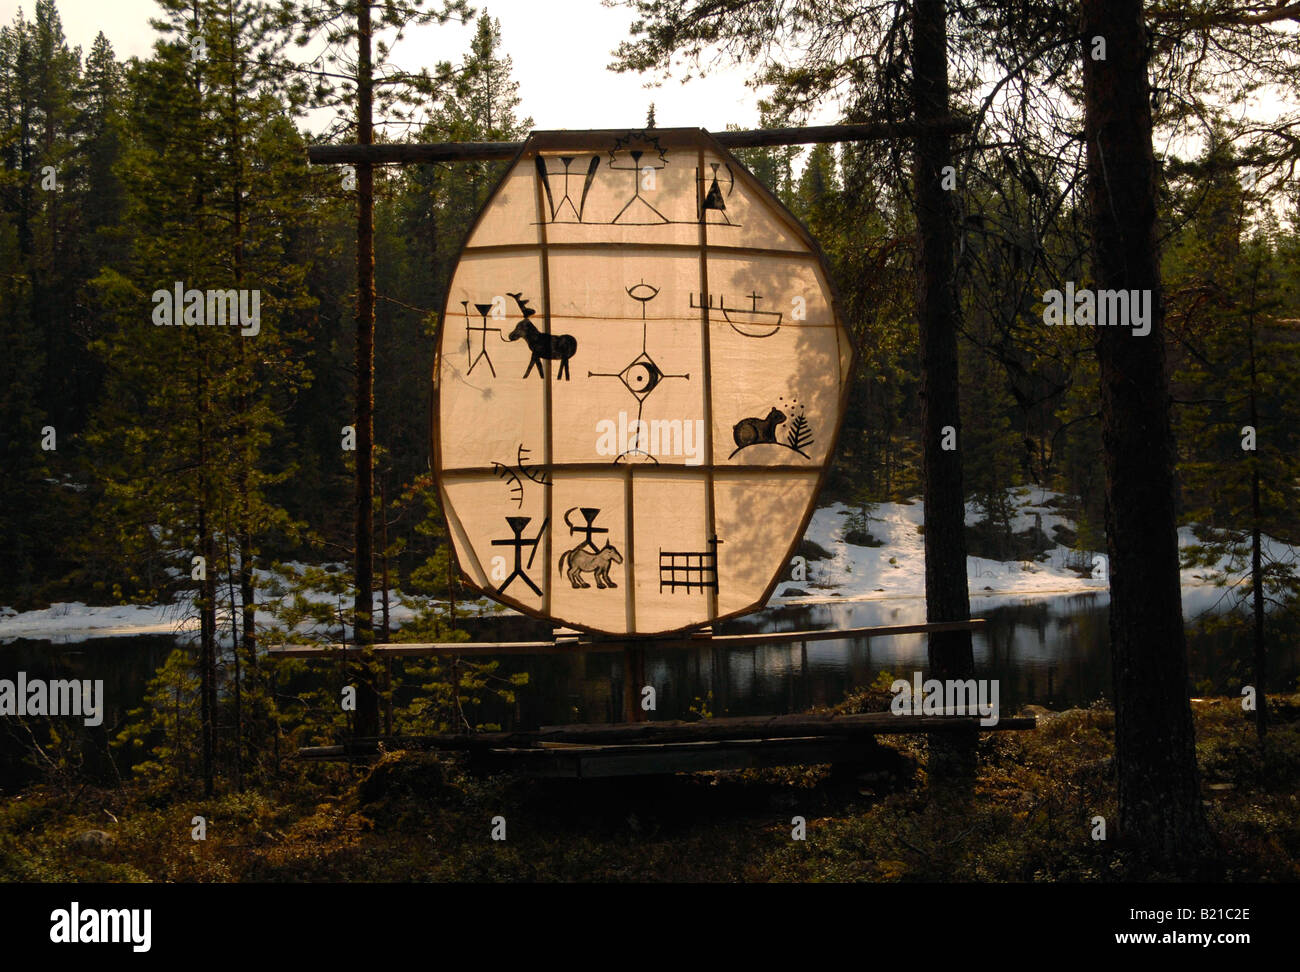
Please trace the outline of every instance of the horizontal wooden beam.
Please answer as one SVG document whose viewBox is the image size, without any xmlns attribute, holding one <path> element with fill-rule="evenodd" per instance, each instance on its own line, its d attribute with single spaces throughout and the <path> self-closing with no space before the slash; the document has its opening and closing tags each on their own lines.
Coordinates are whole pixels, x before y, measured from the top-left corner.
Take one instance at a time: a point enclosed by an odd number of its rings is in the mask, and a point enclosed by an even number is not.
<svg viewBox="0 0 1300 972">
<path fill-rule="evenodd" d="M 388 657 L 454 655 L 485 655 L 492 656 L 503 655 L 567 653 L 573 651 L 573 646 L 563 646 L 549 640 L 543 641 L 492 642 L 391 643 L 378 643 L 368 648 L 376 654 Z M 267 650 L 271 658 L 335 658 L 341 655 L 359 655 L 364 650 L 353 644 L 331 643 L 333 644 L 300 645 L 290 644 L 270 646 Z"/>
<path fill-rule="evenodd" d="M 950 714 L 940 715 L 897 715 L 887 711 L 844 715 L 805 713 L 776 716 L 729 717 L 688 722 L 676 721 L 557 726 L 525 731 L 444 734 L 423 736 L 358 738 L 335 746 L 305 747 L 298 752 L 299 758 L 314 759 L 375 755 L 381 750 L 476 751 L 578 746 L 583 747 L 822 737 L 849 739 L 880 735 L 942 732 L 1009 731 L 1035 729 L 1035 717 L 1008 717 L 988 726 L 981 725 L 978 716 Z"/>
<path fill-rule="evenodd" d="M 675 773 L 751 769 L 796 765 L 859 763 L 873 754 L 871 744 L 840 739 L 816 737 L 801 739 L 760 740 L 735 740 L 678 744 L 537 749 L 491 750 L 476 756 L 471 769 L 484 773 L 508 773 L 532 779 L 602 779 L 631 776 L 664 775 Z"/>
<path fill-rule="evenodd" d="M 711 133 L 714 139 L 728 149 L 876 140 L 913 137 L 922 134 L 962 134 L 972 130 L 972 122 L 961 118 L 951 118 L 932 122 L 890 122 L 762 129 Z M 499 161 L 513 159 L 524 145 L 522 141 L 502 142 L 384 143 L 370 145 L 350 144 L 321 144 L 308 147 L 308 161 L 319 164 L 397 164 L 469 161 Z"/>
<path fill-rule="evenodd" d="M 377 643 L 367 650 L 387 657 L 452 655 L 477 656 L 568 654 L 576 652 L 615 652 L 630 648 L 682 648 L 713 644 L 728 647 L 758 644 L 854 639 L 981 629 L 987 624 L 983 618 L 962 621 L 815 630 L 754 632 L 724 635 L 704 634 L 618 639 L 598 639 L 560 643 L 552 641 L 407 643 Z M 354 655 L 364 651 L 356 645 L 336 643 L 325 645 L 275 645 L 267 649 L 272 658 L 335 658 L 341 654 Z"/>
<path fill-rule="evenodd" d="M 899 715 L 886 711 L 851 714 L 800 713 L 777 716 L 724 717 L 691 722 L 677 721 L 577 725 L 540 728 L 534 735 L 539 745 L 551 743 L 606 745 L 634 742 L 684 742 L 714 739 L 792 738 L 818 735 L 855 736 L 982 730 L 988 731 L 1033 729 L 1037 725 L 1034 717 L 1003 718 L 991 726 L 980 726 L 978 717 L 962 714 L 924 715 Z"/>
<path fill-rule="evenodd" d="M 726 646 L 775 642 L 797 642 L 884 637 L 920 633 L 932 633 L 982 629 L 986 624 L 985 619 L 972 619 L 964 621 L 942 622 L 927 622 L 899 625 L 874 626 L 840 629 L 823 629 L 796 631 L 750 632 L 735 634 L 713 635 L 706 639 L 699 639 Z"/>
</svg>

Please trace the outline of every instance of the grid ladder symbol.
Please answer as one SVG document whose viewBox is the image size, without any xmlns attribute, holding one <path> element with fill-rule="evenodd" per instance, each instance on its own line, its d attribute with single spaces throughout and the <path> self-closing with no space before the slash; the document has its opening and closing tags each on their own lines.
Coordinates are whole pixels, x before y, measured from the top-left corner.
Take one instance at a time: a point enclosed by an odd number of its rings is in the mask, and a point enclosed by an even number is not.
<svg viewBox="0 0 1300 972">
<path fill-rule="evenodd" d="M 681 589 L 688 593 L 710 589 L 717 593 L 718 587 L 717 564 L 717 544 L 722 542 L 715 537 L 709 541 L 710 549 L 705 551 L 671 551 L 659 550 L 659 588 L 661 593 L 666 589 L 671 593 Z"/>
</svg>

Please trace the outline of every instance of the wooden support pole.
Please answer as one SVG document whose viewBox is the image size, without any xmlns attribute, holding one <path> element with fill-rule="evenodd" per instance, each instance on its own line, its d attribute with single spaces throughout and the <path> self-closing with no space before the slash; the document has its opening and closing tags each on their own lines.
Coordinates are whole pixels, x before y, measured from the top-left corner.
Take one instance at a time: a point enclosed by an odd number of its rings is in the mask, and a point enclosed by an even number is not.
<svg viewBox="0 0 1300 972">
<path fill-rule="evenodd" d="M 716 132 L 710 133 L 716 141 L 728 149 L 889 139 L 914 137 L 920 134 L 964 134 L 974 127 L 969 120 L 953 117 L 925 123 L 908 121 L 900 122 L 831 125 Z M 395 164 L 470 161 L 500 161 L 513 159 L 525 143 L 511 142 L 476 142 L 349 144 L 325 144 L 308 146 L 308 160 L 317 164 Z"/>
</svg>

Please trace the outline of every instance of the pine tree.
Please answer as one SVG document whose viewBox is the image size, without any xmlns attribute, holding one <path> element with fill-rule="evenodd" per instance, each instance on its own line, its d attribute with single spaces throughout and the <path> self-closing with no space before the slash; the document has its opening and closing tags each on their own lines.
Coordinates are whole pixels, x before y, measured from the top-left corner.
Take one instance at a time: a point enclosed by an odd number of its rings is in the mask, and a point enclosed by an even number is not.
<svg viewBox="0 0 1300 972">
<path fill-rule="evenodd" d="M 375 141 L 376 107 L 391 116 L 379 123 L 406 124 L 412 122 L 412 109 L 439 90 L 439 83 L 425 69 L 415 73 L 384 70 L 390 49 L 375 33 L 391 29 L 399 39 L 409 27 L 469 16 L 465 0 L 443 0 L 440 10 L 422 10 L 422 0 L 314 0 L 297 5 L 285 2 L 282 22 L 296 33 L 295 41 L 302 47 L 323 36 L 328 48 L 304 68 L 313 80 L 316 106 L 348 109 L 348 115 L 340 115 L 339 123 L 355 132 L 355 142 L 366 147 Z M 364 652 L 356 671 L 359 683 L 356 731 L 363 736 L 378 732 L 379 708 L 368 647 L 373 644 L 374 370 L 375 301 L 374 168 L 368 161 L 356 165 L 357 217 L 356 260 L 357 286 L 355 358 L 355 468 L 356 474 L 354 575 L 356 586 L 353 617 L 354 641 Z"/>
<path fill-rule="evenodd" d="M 1199 543 L 1184 551 L 1184 565 L 1213 569 L 1226 559 L 1226 569 L 1212 571 L 1216 582 L 1229 588 L 1236 605 L 1250 603 L 1256 729 L 1263 740 L 1267 723 L 1266 601 L 1280 606 L 1295 603 L 1300 584 L 1288 560 L 1275 557 L 1264 541 L 1267 537 L 1291 542 L 1300 537 L 1300 411 L 1292 390 L 1300 376 L 1300 336 L 1288 319 L 1277 232 L 1270 234 L 1265 224 L 1250 231 L 1251 202 L 1236 176 L 1233 153 L 1224 141 L 1209 149 L 1202 165 L 1195 166 L 1197 208 L 1166 263 L 1173 275 L 1179 342 L 1185 349 L 1178 371 L 1180 470 L 1185 501 L 1184 518 L 1197 524 Z M 1255 213 L 1255 223 L 1266 224 L 1265 214 Z"/>
<path fill-rule="evenodd" d="M 402 173 L 390 208 L 399 237 L 392 242 L 394 257 L 383 261 L 379 269 L 380 293 L 395 299 L 380 302 L 381 326 L 376 338 L 376 368 L 382 385 L 390 390 L 376 404 L 376 433 L 391 459 L 380 472 L 382 487 L 390 498 L 406 495 L 416 482 L 434 489 L 427 477 L 427 427 L 410 423 L 409 415 L 428 415 L 430 390 L 426 362 L 408 353 L 411 346 L 432 337 L 459 251 L 475 217 L 507 167 L 507 163 L 462 162 L 451 165 L 412 166 Z M 502 53 L 499 23 L 484 15 L 479 17 L 471 43 L 461 62 L 438 65 L 436 74 L 455 79 L 432 110 L 416 138 L 426 142 L 518 140 L 526 136 L 534 122 L 517 114 L 520 99 L 510 58 Z M 440 539 L 422 533 L 407 550 L 408 560 L 420 569 L 426 558 L 446 557 Z M 425 590 L 434 578 L 445 587 L 448 570 L 439 567 L 426 579 Z"/>
<path fill-rule="evenodd" d="M 76 97 L 80 86 L 80 51 L 69 50 L 53 0 L 38 0 L 31 30 L 32 79 L 31 132 L 33 141 L 28 177 L 32 186 L 29 218 L 32 241 L 31 263 L 34 321 L 44 339 L 46 368 L 41 381 L 40 401 L 52 424 L 69 439 L 85 418 L 78 406 L 86 391 L 78 386 L 85 349 L 73 330 L 81 321 L 74 302 L 78 288 L 72 275 L 78 268 L 75 260 L 68 260 L 77 231 L 77 210 L 73 191 L 77 175 L 71 169 L 75 148 Z"/>
<path fill-rule="evenodd" d="M 1097 289 L 1149 291 L 1151 298 L 1150 332 L 1139 339 L 1126 327 L 1097 328 L 1106 483 L 1112 664 L 1116 715 L 1116 759 L 1121 835 L 1173 872 L 1195 870 L 1209 839 L 1199 788 L 1193 722 L 1187 694 L 1187 661 L 1179 582 L 1173 471 L 1174 460 L 1165 352 L 1164 310 L 1156 233 L 1156 193 L 1146 29 L 1140 0 L 1084 0 L 1082 37 L 1107 37 L 1106 61 L 1082 54 L 1088 172 Z"/>
<path fill-rule="evenodd" d="M 271 92 L 278 68 L 274 46 L 268 48 L 260 6 L 215 0 L 190 5 L 167 0 L 153 59 L 135 64 L 127 80 L 132 93 L 124 122 L 132 137 L 117 170 L 128 194 L 129 251 L 120 265 L 106 267 L 96 280 L 100 302 L 116 328 L 97 344 L 108 370 L 108 386 L 95 422 L 94 442 L 105 487 L 102 514 L 121 556 L 132 567 L 129 594 L 155 598 L 180 578 L 196 582 L 192 600 L 199 617 L 204 790 L 212 791 L 216 771 L 219 692 L 218 626 L 224 612 L 231 629 L 233 675 L 225 681 L 232 699 L 236 732 L 231 749 L 237 784 L 243 769 L 242 665 L 256 666 L 253 614 L 257 598 L 251 572 L 264 535 L 292 529 L 287 517 L 268 500 L 267 489 L 286 473 L 263 458 L 286 401 L 305 377 L 290 349 L 311 302 L 304 292 L 305 268 L 286 251 L 286 227 L 310 223 L 312 190 L 303 159 L 303 143 L 286 116 L 293 110 Z M 158 297 L 169 297 L 178 280 L 187 291 L 236 293 L 244 310 L 260 305 L 256 328 L 201 326 L 173 307 L 176 327 L 158 326 Z M 254 670 L 255 716 L 262 697 Z M 202 570 L 191 570 L 194 555 L 202 558 Z"/>
</svg>

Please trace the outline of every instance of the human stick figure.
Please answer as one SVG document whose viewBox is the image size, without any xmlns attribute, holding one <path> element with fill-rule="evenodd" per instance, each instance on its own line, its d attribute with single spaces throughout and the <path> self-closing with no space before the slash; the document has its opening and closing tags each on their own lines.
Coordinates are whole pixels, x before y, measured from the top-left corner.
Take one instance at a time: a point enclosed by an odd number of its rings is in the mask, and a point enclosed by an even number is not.
<svg viewBox="0 0 1300 972">
<path fill-rule="evenodd" d="M 538 546 L 549 523 L 549 518 L 545 519 L 534 538 L 525 538 L 521 535 L 532 518 L 524 516 L 507 516 L 506 520 L 513 533 L 513 537 L 508 539 L 497 539 L 490 541 L 491 545 L 512 546 L 514 550 L 514 568 L 512 572 L 496 590 L 502 594 L 516 578 L 522 579 L 538 596 L 542 596 L 543 592 L 524 571 L 530 569 Z M 532 547 L 526 569 L 522 560 L 522 551 L 525 546 Z"/>
</svg>

